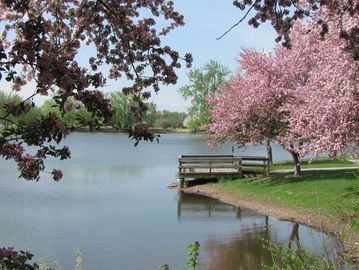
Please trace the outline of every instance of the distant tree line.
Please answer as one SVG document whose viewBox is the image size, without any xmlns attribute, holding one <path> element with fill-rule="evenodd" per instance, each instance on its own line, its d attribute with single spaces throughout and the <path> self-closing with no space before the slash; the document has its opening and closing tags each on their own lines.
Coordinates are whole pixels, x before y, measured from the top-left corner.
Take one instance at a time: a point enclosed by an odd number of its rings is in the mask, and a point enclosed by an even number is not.
<svg viewBox="0 0 359 270">
<path fill-rule="evenodd" d="M 104 119 L 90 112 L 80 103 L 73 99 L 68 99 L 64 105 L 65 111 L 61 111 L 55 98 L 50 98 L 44 102 L 42 106 L 36 106 L 31 100 L 22 105 L 28 107 L 28 113 L 12 117 L 11 121 L 0 121 L 0 129 L 5 129 L 13 125 L 26 124 L 37 121 L 43 117 L 54 113 L 57 117 L 62 118 L 65 125 L 73 130 L 78 129 L 87 129 L 91 131 L 97 130 L 103 127 Z M 131 129 L 134 124 L 133 117 L 131 113 L 131 109 L 136 103 L 131 95 L 126 95 L 121 92 L 112 92 L 107 95 L 114 113 L 112 121 L 112 127 L 117 130 L 126 132 Z M 184 121 L 187 116 L 185 112 L 172 112 L 167 110 L 159 111 L 154 103 L 147 103 L 148 108 L 143 118 L 150 127 L 158 129 L 169 129 L 184 128 Z M 21 97 L 15 94 L 6 94 L 0 90 L 0 118 L 5 114 L 8 106 L 13 106 L 15 107 L 23 101 Z"/>
</svg>

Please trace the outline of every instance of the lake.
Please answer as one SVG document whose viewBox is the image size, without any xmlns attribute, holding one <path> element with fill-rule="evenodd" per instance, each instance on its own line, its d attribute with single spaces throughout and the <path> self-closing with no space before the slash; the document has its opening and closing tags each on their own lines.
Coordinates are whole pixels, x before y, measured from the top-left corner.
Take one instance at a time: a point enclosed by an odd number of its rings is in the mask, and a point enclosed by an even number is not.
<svg viewBox="0 0 359 270">
<path fill-rule="evenodd" d="M 15 163 L 0 159 L 1 180 L 0 185 L 0 246 L 13 246 L 17 249 L 28 250 L 35 254 L 35 262 L 42 258 L 49 262 L 60 260 L 63 269 L 72 269 L 74 265 L 74 246 L 81 250 L 85 270 L 110 269 L 138 270 L 143 269 L 160 269 L 160 264 L 167 263 L 173 268 L 184 267 L 188 244 L 194 241 L 200 241 L 200 269 L 259 269 L 262 262 L 271 262 L 271 254 L 262 248 L 257 236 L 265 236 L 276 242 L 287 244 L 294 234 L 292 223 L 261 215 L 248 209 L 240 209 L 205 197 L 183 194 L 167 188 L 168 184 L 176 181 L 177 159 L 180 154 L 232 154 L 232 145 L 226 145 L 215 151 L 209 150 L 203 138 L 194 136 L 178 134 L 161 135 L 160 143 L 141 143 L 136 148 L 124 134 L 86 133 L 74 133 L 67 137 L 64 143 L 70 147 L 72 158 L 65 161 L 49 160 L 47 164 L 49 172 L 53 168 L 62 169 L 65 177 L 59 182 L 52 181 L 50 175 L 44 174 L 39 182 L 27 182 L 19 178 Z M 295 232 L 301 246 L 309 248 L 316 252 L 320 249 L 314 242 L 335 242 L 325 235 L 305 226 L 300 225 Z M 265 147 L 243 149 L 235 149 L 235 154 L 258 155 L 266 155 Z M 281 149 L 278 145 L 273 145 L 274 160 L 290 159 L 290 155 Z"/>
</svg>

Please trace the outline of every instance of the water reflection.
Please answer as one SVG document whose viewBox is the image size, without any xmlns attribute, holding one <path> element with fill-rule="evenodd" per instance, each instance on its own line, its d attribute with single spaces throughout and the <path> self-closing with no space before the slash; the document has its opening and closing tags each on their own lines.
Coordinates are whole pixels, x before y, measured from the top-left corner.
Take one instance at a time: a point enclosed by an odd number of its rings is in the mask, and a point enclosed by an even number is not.
<svg viewBox="0 0 359 270">
<path fill-rule="evenodd" d="M 272 260 L 270 252 L 262 248 L 262 241 L 258 238 L 261 234 L 260 231 L 254 229 L 253 231 L 247 230 L 245 234 L 246 238 L 234 238 L 233 240 L 226 243 L 214 236 L 210 236 L 204 244 L 205 251 L 210 255 L 210 261 L 201 263 L 201 269 L 224 269 L 228 270 L 237 269 L 261 269 L 261 266 L 270 264 Z"/>
<path fill-rule="evenodd" d="M 334 250 L 338 244 L 336 240 L 305 226 L 300 226 L 299 224 L 285 221 L 280 221 L 272 217 L 261 215 L 251 210 L 232 206 L 213 199 L 194 194 L 186 194 L 179 191 L 177 194 L 177 217 L 180 222 L 191 222 L 195 221 L 204 223 L 204 219 L 211 223 L 212 220 L 236 218 L 238 225 L 238 229 L 230 233 L 225 236 L 216 234 L 209 234 L 203 243 L 201 251 L 203 256 L 200 262 L 200 269 L 221 269 L 225 270 L 244 269 L 261 269 L 264 264 L 269 265 L 273 264 L 273 258 L 271 253 L 267 250 L 263 248 L 263 239 L 268 240 L 301 250 L 310 249 L 315 255 L 324 250 L 330 254 L 335 254 Z"/>
<path fill-rule="evenodd" d="M 196 220 L 201 221 L 205 218 L 211 219 L 226 218 L 229 214 L 237 219 L 240 226 L 237 232 L 233 232 L 224 238 L 214 234 L 209 234 L 207 240 L 201 245 L 209 260 L 202 260 L 200 263 L 200 269 L 261 269 L 262 264 L 270 264 L 272 260 L 271 253 L 263 248 L 261 238 L 269 239 L 270 228 L 268 216 L 260 216 L 252 211 L 222 203 L 219 201 L 193 194 L 186 194 L 182 192 L 178 192 L 177 197 L 178 201 L 177 212 L 178 219 L 183 221 L 190 220 Z"/>
<path fill-rule="evenodd" d="M 205 197 L 194 194 L 188 194 L 178 190 L 177 197 L 177 216 L 178 220 L 201 220 L 206 217 L 214 219 L 222 215 L 221 214 L 235 211 L 237 214 L 237 218 L 241 218 L 241 212 L 239 207 L 231 206 L 233 205 L 224 204 L 217 200 L 213 200 Z"/>
<path fill-rule="evenodd" d="M 260 245 L 256 236 L 267 232 L 271 239 L 287 244 L 292 231 L 292 223 L 279 221 L 271 217 L 265 217 L 247 209 L 239 209 L 207 198 L 186 196 L 179 205 L 175 197 L 174 191 L 166 188 L 169 183 L 175 180 L 178 156 L 182 154 L 231 154 L 231 145 L 225 145 L 214 153 L 209 149 L 202 138 L 187 135 L 171 134 L 163 134 L 159 144 L 143 142 L 136 149 L 124 134 L 74 133 L 67 137 L 65 143 L 72 151 L 72 159 L 62 162 L 52 158 L 47 161 L 50 168 L 62 168 L 65 174 L 63 180 L 57 183 L 52 182 L 50 175 L 46 175 L 37 183 L 18 180 L 18 173 L 13 163 L 0 159 L 0 246 L 13 246 L 17 249 L 29 250 L 36 255 L 35 260 L 42 258 L 49 262 L 57 260 L 61 262 L 63 269 L 72 269 L 74 260 L 73 247 L 79 247 L 83 255 L 84 270 L 109 269 L 123 269 L 127 270 L 148 269 L 159 269 L 159 264 L 168 263 L 172 266 L 182 266 L 186 259 L 186 244 L 198 240 L 201 244 L 201 257 L 202 269 L 207 269 L 217 261 L 223 261 L 223 267 L 216 268 L 221 270 L 232 269 L 229 264 L 240 265 L 235 257 L 248 256 L 252 253 L 236 254 L 241 250 Z M 303 226 L 299 226 L 300 243 L 304 247 L 311 246 L 313 229 Z M 266 151 L 262 146 L 257 148 L 235 149 L 235 155 L 265 155 Z M 275 160 L 289 159 L 288 154 L 277 145 L 275 152 Z M 259 262 L 265 251 L 257 250 Z M 235 253 L 232 262 L 225 257 Z M 316 232 L 315 237 L 321 236 Z"/>
</svg>

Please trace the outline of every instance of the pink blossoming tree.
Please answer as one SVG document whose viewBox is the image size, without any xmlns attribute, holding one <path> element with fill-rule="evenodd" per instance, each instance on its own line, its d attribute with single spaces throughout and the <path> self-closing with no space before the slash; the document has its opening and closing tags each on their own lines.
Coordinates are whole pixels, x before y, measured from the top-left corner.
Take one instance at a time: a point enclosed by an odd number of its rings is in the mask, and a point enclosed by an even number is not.
<svg viewBox="0 0 359 270">
<path fill-rule="evenodd" d="M 239 66 L 237 73 L 221 90 L 218 94 L 209 98 L 209 102 L 213 105 L 212 116 L 213 122 L 207 125 L 208 131 L 208 139 L 210 146 L 215 146 L 226 141 L 232 141 L 239 145 L 244 146 L 254 145 L 259 143 L 266 142 L 269 156 L 271 155 L 270 141 L 275 140 L 291 153 L 296 165 L 295 175 L 300 175 L 299 154 L 297 149 L 294 145 L 294 141 L 288 139 L 286 135 L 288 134 L 288 125 L 286 122 L 286 112 L 281 110 L 282 106 L 291 98 L 291 93 L 287 89 L 283 83 L 282 75 L 285 71 L 285 67 L 279 66 L 274 57 L 261 52 L 245 50 L 240 55 Z"/>
<path fill-rule="evenodd" d="M 301 21 L 310 19 L 319 28 L 319 34 L 317 37 L 318 41 L 327 35 L 330 31 L 344 42 L 343 49 L 350 54 L 354 60 L 359 61 L 359 26 L 358 24 L 347 27 L 347 19 L 356 19 L 359 15 L 359 0 L 233 0 L 234 6 L 245 12 L 242 18 L 222 35 L 219 39 L 225 35 L 231 30 L 249 17 L 248 23 L 256 28 L 261 24 L 269 21 L 278 34 L 276 41 L 281 43 L 284 47 L 291 48 L 292 44 L 291 30 L 296 23 Z M 340 24 L 340 31 L 335 30 L 336 26 L 332 25 L 333 20 Z M 322 10 L 326 10 L 324 15 Z"/>
<path fill-rule="evenodd" d="M 332 21 L 329 27 L 333 30 L 328 32 L 325 39 L 320 39 L 318 26 L 312 23 L 294 26 L 292 38 L 293 49 L 286 52 L 289 67 L 292 62 L 293 75 L 297 77 L 297 83 L 294 90 L 295 98 L 284 104 L 282 110 L 287 112 L 287 120 L 290 132 L 288 136 L 306 142 L 300 150 L 302 157 L 311 151 L 315 156 L 323 153 L 333 156 L 341 153 L 350 152 L 357 153 L 359 144 L 359 62 L 354 60 L 351 53 L 345 50 L 346 42 L 338 36 L 343 22 Z M 359 23 L 359 15 L 358 18 L 346 17 L 346 24 L 348 28 Z"/>
<path fill-rule="evenodd" d="M 109 100 L 105 98 L 99 90 L 106 82 L 106 78 L 115 79 L 125 76 L 133 84 L 123 88 L 123 93 L 134 93 L 136 104 L 130 108 L 136 123 L 130 134 L 137 142 L 141 139 L 153 140 L 154 134 L 140 121 L 147 109 L 145 101 L 151 96 L 150 88 L 159 91 L 159 84 L 174 84 L 178 80 L 174 70 L 181 67 L 179 53 L 169 47 L 161 44 L 161 38 L 173 29 L 184 24 L 183 16 L 176 12 L 172 1 L 158 0 L 153 1 L 127 0 L 123 1 L 105 0 L 0 0 L 0 79 L 8 81 L 14 91 L 25 91 L 29 82 L 35 82 L 36 88 L 23 102 L 5 104 L 5 113 L 0 116 L 1 127 L 0 136 L 0 154 L 3 158 L 16 160 L 21 176 L 28 180 L 39 180 L 40 172 L 45 169 L 44 162 L 47 156 L 53 156 L 63 159 L 70 158 L 70 153 L 67 147 L 60 148 L 56 146 L 69 131 L 60 118 L 52 113 L 28 125 L 23 124 L 16 120 L 19 116 L 26 114 L 33 105 L 32 98 L 37 95 L 47 95 L 54 92 L 56 102 L 61 111 L 65 113 L 69 97 L 82 105 L 97 119 L 104 123 L 111 123 L 112 113 Z M 63 173 L 55 168 L 52 172 L 54 180 L 59 180 Z M 38 149 L 34 154 L 25 153 L 25 145 Z M 189 67 L 192 60 L 191 55 L 188 54 L 183 58 Z M 156 25 L 157 18 L 169 23 L 160 27 Z M 85 57 L 87 64 L 82 64 Z M 80 62 L 78 56 L 82 52 Z M 100 67 L 105 66 L 105 72 Z"/>
<path fill-rule="evenodd" d="M 210 144 L 214 145 L 229 139 L 241 145 L 250 145 L 274 139 L 292 154 L 295 165 L 295 176 L 300 174 L 300 158 L 311 152 L 316 156 L 323 153 L 334 156 L 340 153 L 357 152 L 359 144 L 359 89 L 358 80 L 359 64 L 345 48 L 347 44 L 338 34 L 345 19 L 345 25 L 349 28 L 354 25 L 358 24 L 358 19 L 349 16 L 340 20 L 331 22 L 329 31 L 324 39 L 320 37 L 320 27 L 313 21 L 298 23 L 292 28 L 291 39 L 291 50 L 277 45 L 272 55 L 247 50 L 241 53 L 237 74 L 220 92 L 209 100 L 215 107 L 212 112 L 213 122 L 208 127 Z M 322 17 L 327 12 L 323 10 Z"/>
</svg>

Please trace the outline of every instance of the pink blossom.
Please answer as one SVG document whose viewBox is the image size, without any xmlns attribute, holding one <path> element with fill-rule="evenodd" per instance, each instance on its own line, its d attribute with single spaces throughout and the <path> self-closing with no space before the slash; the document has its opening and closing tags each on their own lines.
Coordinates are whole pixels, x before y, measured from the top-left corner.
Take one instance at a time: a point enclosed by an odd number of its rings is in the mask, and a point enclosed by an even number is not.
<svg viewBox="0 0 359 270">
<path fill-rule="evenodd" d="M 63 174 L 61 170 L 52 169 L 54 170 L 50 173 L 53 175 L 53 179 L 56 181 L 59 181 L 63 176 Z"/>
<path fill-rule="evenodd" d="M 292 48 L 288 49 L 280 46 L 276 47 L 272 55 L 257 51 L 245 50 L 240 54 L 239 65 L 236 75 L 214 96 L 210 97 L 209 102 L 215 106 L 212 112 L 213 122 L 207 126 L 209 134 L 208 139 L 210 145 L 215 146 L 225 141 L 233 141 L 240 145 L 248 145 L 260 143 L 266 140 L 275 140 L 292 154 L 304 156 L 311 152 L 316 155 L 325 154 L 332 156 L 346 152 L 357 152 L 359 145 L 359 103 L 358 99 L 359 89 L 359 63 L 353 59 L 351 53 L 344 50 L 346 45 L 345 41 L 337 34 L 344 23 L 348 28 L 358 24 L 359 19 L 343 16 L 341 21 L 332 21 L 325 39 L 320 38 L 320 27 L 313 21 L 299 22 L 294 25 L 290 36 Z"/>
</svg>

